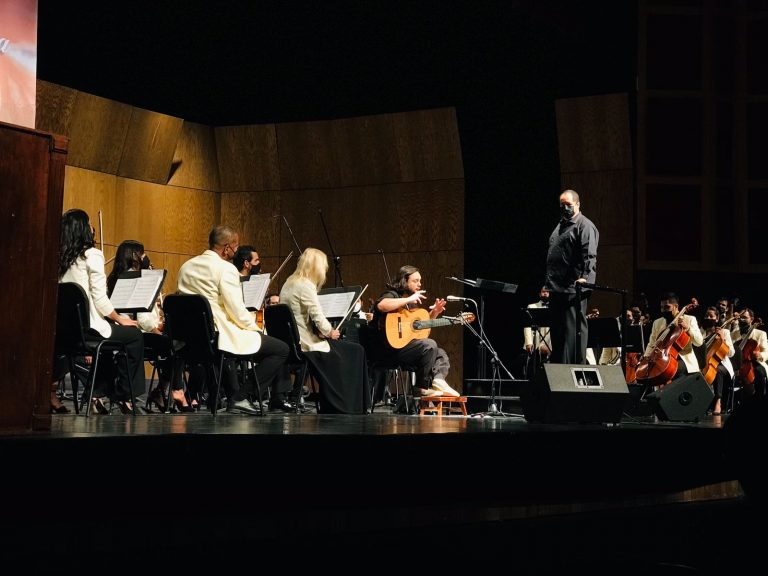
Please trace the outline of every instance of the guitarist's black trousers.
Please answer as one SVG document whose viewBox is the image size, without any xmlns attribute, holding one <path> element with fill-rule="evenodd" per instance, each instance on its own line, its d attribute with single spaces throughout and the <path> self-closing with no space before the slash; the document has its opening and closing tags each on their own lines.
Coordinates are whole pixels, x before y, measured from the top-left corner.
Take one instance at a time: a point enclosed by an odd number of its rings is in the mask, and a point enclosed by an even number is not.
<svg viewBox="0 0 768 576">
<path fill-rule="evenodd" d="M 389 364 L 396 364 L 402 367 L 415 370 L 417 379 L 416 387 L 429 389 L 433 378 L 446 378 L 450 368 L 450 364 L 446 351 L 439 347 L 435 341 L 429 338 L 414 339 L 401 349 L 394 349 L 388 346 L 382 360 Z"/>
</svg>

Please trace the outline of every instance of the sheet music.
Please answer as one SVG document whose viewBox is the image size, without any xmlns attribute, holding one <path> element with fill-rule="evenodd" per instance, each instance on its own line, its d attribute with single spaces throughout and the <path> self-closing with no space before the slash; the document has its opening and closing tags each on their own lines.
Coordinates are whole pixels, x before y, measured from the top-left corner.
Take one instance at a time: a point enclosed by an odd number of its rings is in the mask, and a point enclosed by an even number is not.
<svg viewBox="0 0 768 576">
<path fill-rule="evenodd" d="M 155 270 L 142 270 L 140 275 L 131 275 L 127 277 L 119 277 L 116 283 L 110 298 L 111 303 L 118 312 L 149 312 L 154 305 L 160 291 L 166 275 L 166 270 L 162 269 Z"/>
<path fill-rule="evenodd" d="M 324 294 L 318 294 L 318 299 L 323 311 L 325 318 L 343 318 L 354 304 L 356 297 L 356 291 L 350 291 L 348 292 L 336 292 Z"/>
<path fill-rule="evenodd" d="M 264 300 L 270 281 L 270 273 L 248 276 L 246 280 L 242 281 L 241 284 L 245 306 L 250 309 L 256 310 L 260 309 Z"/>
</svg>

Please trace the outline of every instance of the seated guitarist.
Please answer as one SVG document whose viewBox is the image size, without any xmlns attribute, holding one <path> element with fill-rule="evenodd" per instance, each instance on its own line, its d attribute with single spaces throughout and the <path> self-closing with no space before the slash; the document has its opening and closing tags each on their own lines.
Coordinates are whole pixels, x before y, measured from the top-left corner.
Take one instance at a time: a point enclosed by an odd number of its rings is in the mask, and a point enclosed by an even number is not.
<svg viewBox="0 0 768 576">
<path fill-rule="evenodd" d="M 384 325 L 387 314 L 396 312 L 404 308 L 411 309 L 417 307 L 426 298 L 419 269 L 413 266 L 405 265 L 399 269 L 398 273 L 392 284 L 387 285 L 388 290 L 381 294 L 374 307 L 374 317 L 370 324 L 378 333 L 378 337 L 373 339 L 373 354 L 375 359 L 415 369 L 417 381 L 414 391 L 415 396 L 432 396 L 442 395 L 459 396 L 458 392 L 448 385 L 445 379 L 451 366 L 446 352 L 431 338 L 414 339 L 403 347 L 398 349 L 391 347 L 387 341 Z M 430 308 L 429 318 L 434 319 L 444 312 L 446 301 L 438 297 Z"/>
</svg>

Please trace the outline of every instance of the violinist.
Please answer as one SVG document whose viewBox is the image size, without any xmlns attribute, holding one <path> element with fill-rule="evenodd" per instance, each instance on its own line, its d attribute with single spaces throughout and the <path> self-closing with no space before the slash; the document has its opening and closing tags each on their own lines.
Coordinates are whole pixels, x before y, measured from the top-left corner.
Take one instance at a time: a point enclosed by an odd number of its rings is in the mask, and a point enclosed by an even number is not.
<svg viewBox="0 0 768 576">
<path fill-rule="evenodd" d="M 732 332 L 737 350 L 744 350 L 751 339 L 754 343 L 749 347 L 754 346 L 750 361 L 754 370 L 754 381 L 746 388 L 750 391 L 753 387 L 755 396 L 765 396 L 768 380 L 768 365 L 766 365 L 766 356 L 768 352 L 768 334 L 756 326 L 753 310 L 746 308 L 738 314 L 739 320 Z"/>
<path fill-rule="evenodd" d="M 712 410 L 713 415 L 719 415 L 721 411 L 721 400 L 725 389 L 731 387 L 734 375 L 734 369 L 731 360 L 735 351 L 729 330 L 723 327 L 720 319 L 719 306 L 707 308 L 701 325 L 704 329 L 705 347 L 705 365 L 701 368 L 706 369 L 708 360 L 711 356 L 710 348 L 717 345 L 716 336 L 720 337 L 722 342 L 729 348 L 729 352 L 719 363 L 716 370 L 716 375 L 712 383 L 714 395 Z"/>
<path fill-rule="evenodd" d="M 286 400 L 286 396 L 296 396 L 289 394 L 293 387 L 290 377 L 290 371 L 288 365 L 283 365 L 273 380 L 271 386 L 271 401 L 270 410 L 280 409 L 289 413 L 293 408 L 290 399 Z M 237 269 L 241 277 L 261 274 L 261 265 L 259 255 L 255 248 L 250 245 L 241 245 L 235 253 L 232 262 Z M 270 302 L 276 296 L 272 294 L 264 298 L 261 309 L 254 312 L 258 328 L 264 330 L 264 308 L 273 303 L 279 303 L 279 296 L 276 302 Z"/>
<path fill-rule="evenodd" d="M 700 370 L 698 361 L 693 350 L 693 346 L 701 346 L 704 340 L 695 317 L 688 314 L 683 314 L 676 320 L 679 326 L 688 333 L 690 340 L 687 344 L 678 354 L 678 361 L 676 374 L 672 377 L 673 380 L 690 373 L 694 373 Z M 679 314 L 679 300 L 676 294 L 668 293 L 661 298 L 660 305 L 662 316 L 653 322 L 651 333 L 645 352 L 645 358 L 649 357 L 654 349 L 660 337 L 670 323 Z"/>
<path fill-rule="evenodd" d="M 233 263 L 238 270 L 240 275 L 244 277 L 247 276 L 259 274 L 261 269 L 260 259 L 258 253 L 253 246 L 247 245 L 240 245 L 233 258 Z"/>
</svg>

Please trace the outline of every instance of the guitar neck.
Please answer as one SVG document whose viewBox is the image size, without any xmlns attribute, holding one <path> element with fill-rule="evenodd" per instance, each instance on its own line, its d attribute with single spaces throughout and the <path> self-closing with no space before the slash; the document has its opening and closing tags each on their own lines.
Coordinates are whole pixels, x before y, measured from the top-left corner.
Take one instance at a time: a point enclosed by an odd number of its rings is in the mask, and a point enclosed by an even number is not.
<svg viewBox="0 0 768 576">
<path fill-rule="evenodd" d="M 417 320 L 413 322 L 413 327 L 417 330 L 450 325 L 458 323 L 458 320 L 455 318 L 436 318 L 438 319 L 421 320 Z"/>
</svg>

